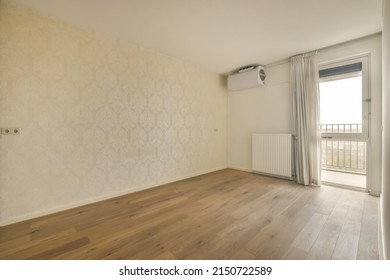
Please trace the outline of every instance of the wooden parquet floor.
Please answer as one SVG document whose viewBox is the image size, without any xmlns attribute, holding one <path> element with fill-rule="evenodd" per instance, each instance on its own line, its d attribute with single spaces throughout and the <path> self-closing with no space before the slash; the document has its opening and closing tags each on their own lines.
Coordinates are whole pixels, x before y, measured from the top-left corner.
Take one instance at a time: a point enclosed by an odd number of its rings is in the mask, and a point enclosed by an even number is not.
<svg viewBox="0 0 390 280">
<path fill-rule="evenodd" d="M 127 195 L 7 226 L 0 227 L 0 259 L 206 259 L 378 259 L 378 198 L 370 196 L 364 193 L 330 187 L 304 187 L 289 181 L 267 177 L 230 169 L 219 171 Z"/>
</svg>

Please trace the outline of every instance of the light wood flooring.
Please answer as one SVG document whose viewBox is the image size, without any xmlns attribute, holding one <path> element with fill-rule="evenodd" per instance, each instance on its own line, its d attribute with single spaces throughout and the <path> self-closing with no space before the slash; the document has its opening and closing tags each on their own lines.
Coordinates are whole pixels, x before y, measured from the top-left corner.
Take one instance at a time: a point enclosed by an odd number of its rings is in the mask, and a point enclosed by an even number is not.
<svg viewBox="0 0 390 280">
<path fill-rule="evenodd" d="M 0 228 L 0 259 L 378 259 L 378 199 L 365 193 L 331 187 L 304 187 L 289 181 L 262 176 L 230 169 L 219 171 L 135 193 Z"/>
</svg>

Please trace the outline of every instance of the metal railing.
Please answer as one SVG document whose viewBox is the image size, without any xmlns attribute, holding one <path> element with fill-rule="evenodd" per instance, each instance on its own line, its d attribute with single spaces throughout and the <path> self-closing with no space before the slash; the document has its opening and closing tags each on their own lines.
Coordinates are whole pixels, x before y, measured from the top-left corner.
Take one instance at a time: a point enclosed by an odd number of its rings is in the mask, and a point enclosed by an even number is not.
<svg viewBox="0 0 390 280">
<path fill-rule="evenodd" d="M 349 172 L 362 174 L 366 174 L 366 155 L 367 157 L 366 141 L 358 140 L 350 141 L 352 140 L 344 140 L 322 139 L 322 169 L 332 170 L 344 172 Z"/>
<path fill-rule="evenodd" d="M 367 147 L 365 140 L 356 139 L 335 139 L 324 137 L 322 140 L 322 168 L 324 169 L 345 172 L 349 172 L 362 174 L 366 174 L 366 165 Z M 322 134 L 331 133 L 349 134 L 356 133 L 363 133 L 363 124 L 323 124 L 320 127 Z"/>
<path fill-rule="evenodd" d="M 321 132 L 324 133 L 362 133 L 363 126 L 361 125 L 363 124 L 325 124 L 321 125 Z"/>
</svg>

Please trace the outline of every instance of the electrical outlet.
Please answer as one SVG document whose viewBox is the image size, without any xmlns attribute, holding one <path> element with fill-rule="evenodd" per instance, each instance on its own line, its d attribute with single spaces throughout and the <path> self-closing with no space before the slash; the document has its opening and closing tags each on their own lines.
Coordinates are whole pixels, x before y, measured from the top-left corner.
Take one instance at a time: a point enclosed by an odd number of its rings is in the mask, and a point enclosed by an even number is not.
<svg viewBox="0 0 390 280">
<path fill-rule="evenodd" d="M 19 135 L 21 132 L 20 128 L 1 128 L 1 134 L 6 135 Z"/>
</svg>

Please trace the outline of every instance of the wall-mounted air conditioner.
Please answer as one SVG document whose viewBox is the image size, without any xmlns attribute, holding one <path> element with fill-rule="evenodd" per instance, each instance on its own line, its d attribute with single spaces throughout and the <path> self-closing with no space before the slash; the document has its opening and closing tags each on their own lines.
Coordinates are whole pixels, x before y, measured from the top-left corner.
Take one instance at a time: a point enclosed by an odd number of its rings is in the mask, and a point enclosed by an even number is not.
<svg viewBox="0 0 390 280">
<path fill-rule="evenodd" d="M 264 81 L 266 77 L 265 68 L 262 66 L 249 66 L 240 69 L 233 73 L 228 76 L 228 89 L 231 91 L 241 90 L 258 87 L 264 85 Z"/>
</svg>

